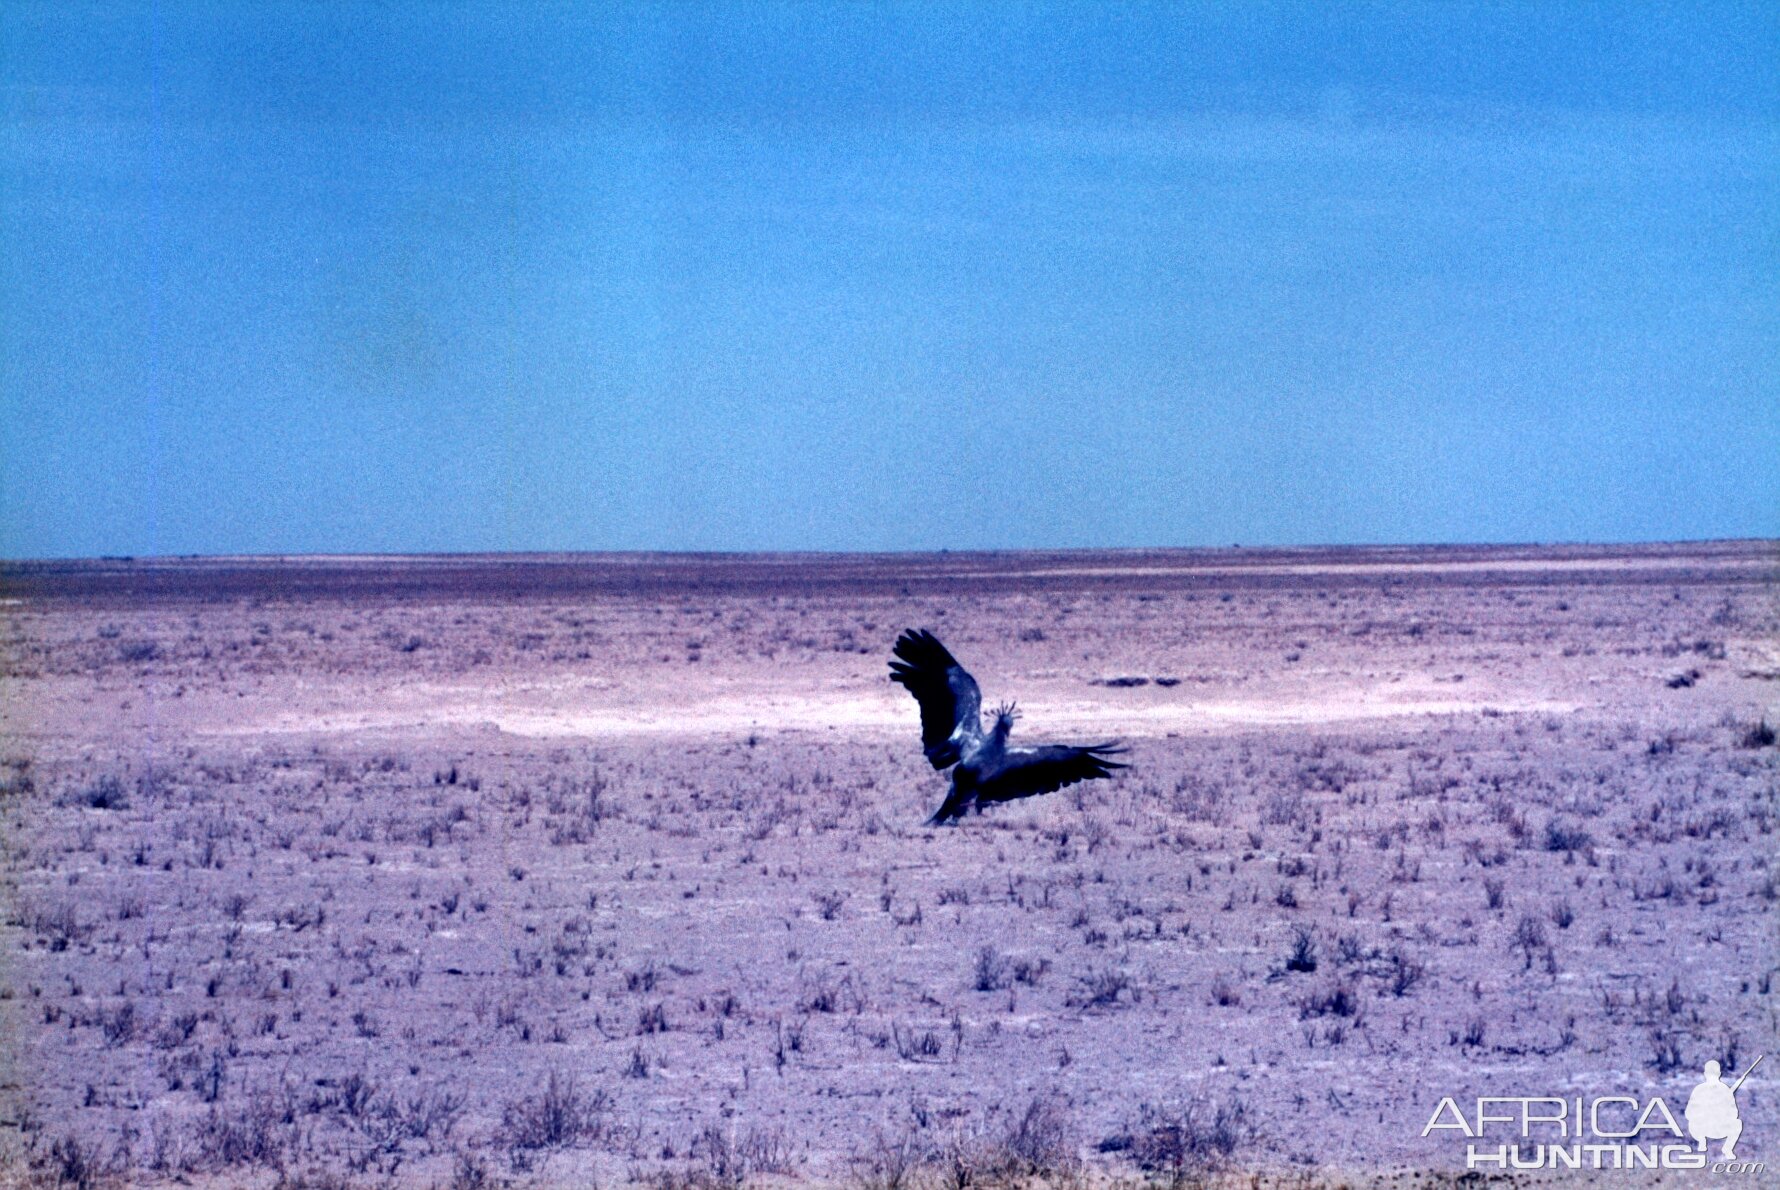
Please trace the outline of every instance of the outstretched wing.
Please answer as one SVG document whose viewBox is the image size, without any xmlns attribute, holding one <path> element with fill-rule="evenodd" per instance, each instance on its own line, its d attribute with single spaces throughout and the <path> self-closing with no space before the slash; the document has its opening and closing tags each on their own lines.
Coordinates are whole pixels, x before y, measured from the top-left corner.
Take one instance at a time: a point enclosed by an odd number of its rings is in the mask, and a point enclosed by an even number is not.
<svg viewBox="0 0 1780 1190">
<path fill-rule="evenodd" d="M 981 736 L 980 693 L 976 682 L 928 630 L 906 630 L 897 640 L 892 651 L 899 660 L 890 662 L 891 679 L 904 685 L 917 700 L 921 714 L 923 746 L 928 759 L 937 770 L 958 762 L 964 745 Z"/>
<path fill-rule="evenodd" d="M 1125 753 L 1124 749 L 1108 743 L 1084 746 L 1051 745 L 1033 748 L 1009 749 L 994 770 L 980 775 L 976 796 L 978 801 L 1001 801 L 1049 793 L 1076 782 L 1113 776 L 1113 771 L 1129 766 L 1108 758 Z"/>
</svg>

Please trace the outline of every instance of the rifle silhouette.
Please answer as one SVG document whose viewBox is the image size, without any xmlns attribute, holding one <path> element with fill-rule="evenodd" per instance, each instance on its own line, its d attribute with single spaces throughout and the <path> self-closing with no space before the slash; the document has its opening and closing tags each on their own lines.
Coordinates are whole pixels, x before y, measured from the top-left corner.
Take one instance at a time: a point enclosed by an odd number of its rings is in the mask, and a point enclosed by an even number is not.
<svg viewBox="0 0 1780 1190">
<path fill-rule="evenodd" d="M 1737 1079 L 1736 1083 L 1731 1086 L 1731 1092 L 1733 1097 L 1744 1081 L 1759 1063 L 1765 1055 L 1765 1053 L 1758 1056 L 1748 1069 Z"/>
</svg>

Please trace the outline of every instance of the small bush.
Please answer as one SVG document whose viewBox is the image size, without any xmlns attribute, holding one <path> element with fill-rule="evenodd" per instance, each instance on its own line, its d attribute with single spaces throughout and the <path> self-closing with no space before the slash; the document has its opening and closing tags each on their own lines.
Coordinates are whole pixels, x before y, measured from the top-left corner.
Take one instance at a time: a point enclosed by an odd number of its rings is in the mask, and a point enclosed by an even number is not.
<svg viewBox="0 0 1780 1190">
<path fill-rule="evenodd" d="M 1299 927 L 1294 930 L 1292 950 L 1286 961 L 1286 970 L 1296 972 L 1311 973 L 1317 970 L 1318 964 L 1314 934 L 1307 928 Z"/>
<path fill-rule="evenodd" d="M 1389 985 L 1392 994 L 1399 998 L 1406 996 L 1426 975 L 1425 965 L 1417 961 L 1407 958 L 1399 953 L 1393 952 L 1389 957 L 1390 966 Z"/>
<path fill-rule="evenodd" d="M 931 1157 L 930 1148 L 911 1130 L 906 1130 L 892 1138 L 878 1131 L 870 1148 L 864 1153 L 853 1157 L 849 1164 L 859 1190 L 906 1190 L 917 1182 L 919 1172 Z"/>
<path fill-rule="evenodd" d="M 1127 1151 L 1131 1159 L 1144 1171 L 1165 1174 L 1173 1186 L 1189 1183 L 1226 1165 L 1238 1149 L 1253 1140 L 1255 1132 L 1246 1104 L 1239 1098 L 1216 1104 L 1196 1100 L 1176 1109 L 1159 1109 L 1144 1105 L 1137 1128 L 1100 1145 L 1103 1151 Z"/>
<path fill-rule="evenodd" d="M 1544 849 L 1549 852 L 1565 851 L 1571 852 L 1587 848 L 1591 841 L 1591 835 L 1579 825 L 1561 822 L 1555 818 L 1546 824 L 1544 839 Z"/>
<path fill-rule="evenodd" d="M 1685 1065 L 1680 1049 L 1679 1040 L 1673 1032 L 1653 1029 L 1649 1034 L 1653 1053 L 1650 1065 L 1661 1075 L 1670 1075 Z"/>
<path fill-rule="evenodd" d="M 1062 1104 L 1053 1097 L 1041 1096 L 1031 1099 L 1022 1112 L 1002 1116 L 999 1122 L 972 1133 L 954 1135 L 933 1158 L 940 1186 L 950 1187 L 1043 1185 L 1074 1180 L 1079 1162 L 1068 1116 Z"/>
<path fill-rule="evenodd" d="M 101 777 L 78 794 L 78 802 L 91 809 L 104 810 L 120 810 L 128 808 L 129 802 L 121 780 L 114 775 L 108 774 Z"/>
<path fill-rule="evenodd" d="M 1486 895 L 1487 908 L 1491 910 L 1498 910 L 1502 908 L 1505 902 L 1505 883 L 1500 877 L 1486 877 L 1483 882 Z"/>
<path fill-rule="evenodd" d="M 52 1143 L 47 1153 L 33 1156 L 32 1165 L 52 1179 L 54 1185 L 86 1190 L 100 1183 L 106 1172 L 100 1160 L 96 1146 L 85 1144 L 76 1136 L 68 1135 Z"/>
<path fill-rule="evenodd" d="M 694 1140 L 689 1150 L 692 1157 L 702 1162 L 702 1168 L 695 1170 L 688 1180 L 691 1185 L 713 1188 L 738 1188 L 760 1175 L 785 1174 L 793 1167 L 790 1148 L 781 1129 L 752 1129 L 743 1135 L 714 1125 L 705 1128 Z"/>
<path fill-rule="evenodd" d="M 218 1169 L 241 1165 L 280 1166 L 293 1138 L 293 1115 L 288 1105 L 264 1090 L 251 1093 L 245 1108 L 224 1114 L 213 1107 L 198 1126 L 196 1141 L 201 1164 Z"/>
<path fill-rule="evenodd" d="M 1777 738 L 1775 729 L 1764 718 L 1755 725 L 1749 727 L 1739 740 L 1739 746 L 1748 749 L 1755 749 L 1774 746 Z"/>
<path fill-rule="evenodd" d="M 581 1094 L 575 1077 L 551 1070 L 542 1094 L 524 1097 L 505 1106 L 498 1135 L 500 1142 L 512 1149 L 529 1150 L 568 1147 L 598 1138 L 603 1132 L 605 1117 L 610 1109 L 610 1098 L 602 1091 L 589 1096 Z"/>
<path fill-rule="evenodd" d="M 129 1043 L 136 1035 L 137 1025 L 134 1004 L 128 1001 L 112 1012 L 103 1013 L 100 1020 L 101 1028 L 107 1044 L 113 1047 Z"/>
<path fill-rule="evenodd" d="M 1076 1157 L 1069 1117 L 1062 1104 L 1051 1097 L 1035 1097 L 1018 1117 L 1011 1121 L 1002 1142 L 1005 1152 L 1028 1173 L 1039 1174 L 1058 1171 L 1071 1165 Z"/>
<path fill-rule="evenodd" d="M 1010 976 L 1010 962 L 992 946 L 984 946 L 978 952 L 975 963 L 973 982 L 976 991 L 985 992 L 1000 990 L 1009 986 Z"/>
<path fill-rule="evenodd" d="M 37 908 L 31 912 L 27 920 L 28 927 L 36 935 L 45 940 L 50 950 L 57 953 L 67 950 L 70 945 L 81 942 L 92 932 L 93 926 L 81 922 L 75 904 L 69 901 L 62 901 L 54 904 Z"/>
<path fill-rule="evenodd" d="M 1534 955 L 1547 946 L 1546 935 L 1542 924 L 1537 918 L 1530 915 L 1523 915 L 1518 923 L 1511 942 L 1511 948 L 1522 952 L 1526 968 L 1530 968 Z"/>
<path fill-rule="evenodd" d="M 892 1021 L 892 1035 L 899 1058 L 906 1061 L 919 1061 L 937 1058 L 943 1051 L 943 1044 L 938 1035 L 931 1030 L 917 1032 L 912 1026 L 906 1028 L 899 1023 Z"/>
<path fill-rule="evenodd" d="M 1329 1015 L 1340 1017 L 1353 1016 L 1357 1010 L 1357 1003 L 1351 988 L 1342 983 L 1336 983 L 1320 991 L 1306 996 L 1299 1003 L 1299 1018 L 1307 1019 Z"/>
<path fill-rule="evenodd" d="M 142 663 L 156 659 L 160 653 L 158 644 L 151 640 L 125 642 L 118 647 L 118 653 L 121 660 L 128 663 Z"/>
<path fill-rule="evenodd" d="M 1110 968 L 1092 970 L 1086 975 L 1078 977 L 1081 992 L 1069 1002 L 1077 1007 L 1115 1007 L 1121 994 L 1131 990 L 1135 996 L 1130 977 L 1124 971 Z"/>
</svg>

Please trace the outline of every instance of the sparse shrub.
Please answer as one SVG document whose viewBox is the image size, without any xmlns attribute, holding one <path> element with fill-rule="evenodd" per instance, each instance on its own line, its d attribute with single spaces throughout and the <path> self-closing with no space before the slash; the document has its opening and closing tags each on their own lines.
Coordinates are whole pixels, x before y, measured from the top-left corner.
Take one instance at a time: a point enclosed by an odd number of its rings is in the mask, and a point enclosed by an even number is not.
<svg viewBox="0 0 1780 1190">
<path fill-rule="evenodd" d="M 348 1118 L 357 1119 L 367 1114 L 378 1095 L 377 1086 L 359 1071 L 340 1078 L 335 1103 Z"/>
<path fill-rule="evenodd" d="M 1746 749 L 1755 749 L 1774 746 L 1777 738 L 1775 728 L 1770 726 L 1764 717 L 1755 725 L 1748 728 L 1739 740 L 1739 746 Z"/>
<path fill-rule="evenodd" d="M 931 1149 L 914 1130 L 906 1128 L 893 1137 L 886 1136 L 880 1129 L 868 1150 L 851 1158 L 849 1164 L 859 1190 L 906 1190 L 913 1185 L 920 1169 L 931 1158 Z"/>
<path fill-rule="evenodd" d="M 96 810 L 122 810 L 129 808 L 129 801 L 122 782 L 116 775 L 104 774 L 76 794 L 77 803 Z"/>
<path fill-rule="evenodd" d="M 55 1185 L 84 1190 L 99 1184 L 106 1172 L 96 1146 L 82 1142 L 79 1137 L 69 1134 L 53 1142 L 47 1153 L 35 1156 L 32 1165 L 53 1179 Z"/>
<path fill-rule="evenodd" d="M 805 1013 L 818 1013 L 831 1014 L 836 1011 L 839 999 L 839 990 L 837 984 L 825 975 L 818 975 L 805 980 L 798 1004 L 799 1010 Z"/>
<path fill-rule="evenodd" d="M 1505 882 L 1501 878 L 1492 876 L 1485 878 L 1483 882 L 1486 895 L 1486 902 L 1487 908 L 1493 911 L 1501 909 L 1504 905 Z"/>
<path fill-rule="evenodd" d="M 1358 1008 L 1352 989 L 1345 983 L 1336 982 L 1319 991 L 1308 994 L 1299 1001 L 1299 1019 L 1308 1019 L 1330 1015 L 1341 1017 L 1352 1017 Z"/>
<path fill-rule="evenodd" d="M 58 953 L 66 950 L 73 943 L 83 941 L 93 928 L 81 922 L 75 904 L 71 901 L 60 901 L 48 906 L 40 906 L 29 914 L 27 924 L 34 934 L 45 940 L 50 951 Z"/>
<path fill-rule="evenodd" d="M 712 1125 L 703 1129 L 689 1147 L 689 1154 L 703 1164 L 688 1180 L 689 1185 L 706 1190 L 741 1187 L 753 1177 L 788 1173 L 792 1166 L 791 1150 L 781 1129 L 751 1129 L 745 1134 L 738 1135 L 734 1130 Z"/>
<path fill-rule="evenodd" d="M 1562 851 L 1573 852 L 1587 848 L 1592 840 L 1590 834 L 1579 825 L 1563 822 L 1555 818 L 1547 822 L 1544 835 L 1544 850 L 1552 852 Z"/>
<path fill-rule="evenodd" d="M 535 1150 L 568 1147 L 596 1140 L 602 1133 L 610 1105 L 610 1098 L 602 1091 L 583 1096 L 574 1076 L 550 1070 L 545 1088 L 540 1094 L 521 1098 L 505 1105 L 498 1134 L 499 1142 L 512 1149 Z"/>
<path fill-rule="evenodd" d="M 1662 1075 L 1668 1075 L 1681 1068 L 1684 1064 L 1680 1049 L 1679 1040 L 1675 1033 L 1663 1030 L 1653 1029 L 1650 1033 L 1652 1052 L 1651 1065 Z"/>
<path fill-rule="evenodd" d="M 489 1172 L 481 1158 L 471 1153 L 457 1151 L 454 1156 L 452 1181 L 448 1183 L 447 1190 L 485 1190 L 489 1185 Z"/>
<path fill-rule="evenodd" d="M 920 1061 L 936 1058 L 943 1053 L 943 1044 L 938 1035 L 932 1030 L 917 1031 L 913 1026 L 907 1027 L 892 1021 L 892 1035 L 899 1058 L 906 1061 Z"/>
<path fill-rule="evenodd" d="M 164 1021 L 159 1029 L 155 1032 L 152 1043 L 156 1048 L 166 1050 L 176 1049 L 185 1043 L 194 1034 L 199 1018 L 195 1012 L 186 1012 Z"/>
<path fill-rule="evenodd" d="M 1075 1149 L 1070 1120 L 1062 1103 L 1056 1097 L 1038 1096 L 1031 1100 L 1023 1112 L 1010 1120 L 999 1146 L 1005 1156 L 1004 1162 L 1005 1172 L 1039 1176 L 1061 1172 L 1075 1163 Z"/>
<path fill-rule="evenodd" d="M 1318 966 L 1314 933 L 1306 927 L 1296 927 L 1294 931 L 1292 948 L 1285 965 L 1287 971 L 1310 973 L 1316 971 Z"/>
<path fill-rule="evenodd" d="M 1422 963 L 1407 958 L 1394 951 L 1389 957 L 1390 967 L 1388 985 L 1393 995 L 1399 998 L 1406 996 L 1425 977 L 1426 969 Z"/>
<path fill-rule="evenodd" d="M 1262 806 L 1261 821 L 1267 825 L 1292 825 L 1300 822 L 1304 814 L 1304 795 L 1300 789 L 1278 789 L 1269 794 Z"/>
<path fill-rule="evenodd" d="M 606 778 L 596 770 L 583 780 L 561 779 L 553 780 L 550 787 L 547 804 L 552 815 L 561 817 L 553 825 L 551 839 L 553 844 L 586 844 L 592 839 L 600 823 L 613 815 L 614 809 L 608 796 L 609 788 Z"/>
<path fill-rule="evenodd" d="M 954 1133 L 933 1157 L 939 1186 L 949 1188 L 1040 1185 L 1070 1180 L 1076 1173 L 1077 1160 L 1066 1111 L 1054 1097 L 1034 1097 L 1019 1114 L 1008 1114 L 974 1132 Z"/>
<path fill-rule="evenodd" d="M 1097 968 L 1078 978 L 1080 992 L 1068 1002 L 1079 1007 L 1116 1007 L 1121 994 L 1130 991 L 1135 1000 L 1135 992 L 1129 975 L 1122 970 L 1111 968 Z"/>
<path fill-rule="evenodd" d="M 248 1096 L 245 1106 L 225 1113 L 213 1107 L 197 1127 L 196 1146 L 201 1164 L 218 1169 L 241 1165 L 279 1166 L 290 1146 L 294 1119 L 290 1106 L 264 1090 L 256 1090 Z"/>
<path fill-rule="evenodd" d="M 626 990 L 635 993 L 647 993 L 653 991 L 659 979 L 659 975 L 653 960 L 649 960 L 639 969 L 626 974 Z"/>
<path fill-rule="evenodd" d="M 226 1071 L 225 1061 L 220 1051 L 212 1050 L 207 1064 L 193 1080 L 193 1085 L 203 1103 L 214 1104 L 220 1096 Z"/>
<path fill-rule="evenodd" d="M 135 1005 L 127 1001 L 114 1011 L 102 1014 L 100 1022 L 103 1035 L 108 1046 L 114 1047 L 125 1044 L 132 1040 L 136 1032 Z"/>
<path fill-rule="evenodd" d="M 1255 1131 L 1245 1102 L 1238 1098 L 1214 1104 L 1200 1099 L 1172 1109 L 1161 1109 L 1145 1104 L 1137 1126 L 1125 1134 L 1101 1143 L 1102 1152 L 1127 1152 L 1139 1169 L 1165 1175 L 1172 1186 L 1190 1184 L 1227 1165 L 1237 1150 L 1254 1139 Z"/>
<path fill-rule="evenodd" d="M 992 946 L 984 946 L 978 951 L 975 962 L 973 984 L 976 991 L 985 992 L 1000 990 L 1009 986 L 1010 962 Z"/>
<path fill-rule="evenodd" d="M 1377 959 L 1380 953 L 1376 947 L 1366 947 L 1355 933 L 1346 933 L 1337 938 L 1335 960 L 1342 967 L 1369 963 Z"/>
<path fill-rule="evenodd" d="M 1545 931 L 1539 919 L 1531 915 L 1524 915 L 1520 918 L 1511 941 L 1511 948 L 1522 952 L 1525 962 L 1524 969 L 1530 969 L 1534 956 L 1547 946 Z"/>
<path fill-rule="evenodd" d="M 134 664 L 152 661 L 159 657 L 160 651 L 158 643 L 152 640 L 127 641 L 118 646 L 118 655 L 122 661 Z"/>
</svg>

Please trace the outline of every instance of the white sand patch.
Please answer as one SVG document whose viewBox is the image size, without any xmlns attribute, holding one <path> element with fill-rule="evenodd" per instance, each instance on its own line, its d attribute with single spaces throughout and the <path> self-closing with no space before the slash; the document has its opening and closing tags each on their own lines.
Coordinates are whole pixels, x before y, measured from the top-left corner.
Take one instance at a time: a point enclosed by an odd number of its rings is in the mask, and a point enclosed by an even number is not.
<svg viewBox="0 0 1780 1190">
<path fill-rule="evenodd" d="M 863 732 L 898 736 L 918 733 L 918 716 L 907 700 L 841 695 L 822 697 L 777 695 L 768 697 L 716 697 L 670 705 L 654 702 L 630 706 L 529 706 L 502 699 L 463 698 L 429 701 L 401 699 L 405 705 L 281 712 L 262 720 L 235 721 L 217 729 L 217 734 L 299 733 L 316 734 L 480 728 L 533 738 L 671 735 L 740 735 L 752 732 Z M 1309 699 L 1169 701 L 1135 705 L 1077 702 L 1032 704 L 1016 733 L 1034 739 L 1081 737 L 1144 738 L 1282 724 L 1329 724 L 1406 717 L 1476 714 L 1488 709 L 1505 713 L 1569 713 L 1577 704 L 1545 699 L 1490 700 L 1391 695 L 1376 691 L 1362 691 L 1336 696 Z"/>
</svg>

